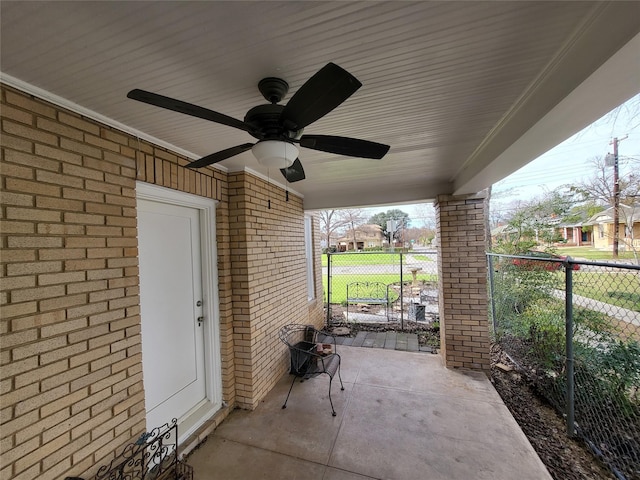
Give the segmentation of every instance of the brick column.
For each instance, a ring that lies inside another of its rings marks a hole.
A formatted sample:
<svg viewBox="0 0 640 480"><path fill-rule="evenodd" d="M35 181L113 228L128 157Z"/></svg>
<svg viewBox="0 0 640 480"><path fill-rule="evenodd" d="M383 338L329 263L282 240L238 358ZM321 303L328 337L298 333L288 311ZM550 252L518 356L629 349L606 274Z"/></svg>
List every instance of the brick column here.
<svg viewBox="0 0 640 480"><path fill-rule="evenodd" d="M439 290L439 306L441 333L441 347L446 367L462 367L489 371L490 367L490 351L488 333L486 246L484 203L485 197L481 195L459 197L442 195L436 198L437 233L439 241L438 256Z"/></svg>
<svg viewBox="0 0 640 480"><path fill-rule="evenodd" d="M291 193L288 198L282 188L247 172L229 173L229 201L233 318L236 375L235 382L237 406L253 410L289 369L289 352L276 335L281 327L290 323L314 324L318 326L323 324L323 301L308 302L303 199Z"/></svg>

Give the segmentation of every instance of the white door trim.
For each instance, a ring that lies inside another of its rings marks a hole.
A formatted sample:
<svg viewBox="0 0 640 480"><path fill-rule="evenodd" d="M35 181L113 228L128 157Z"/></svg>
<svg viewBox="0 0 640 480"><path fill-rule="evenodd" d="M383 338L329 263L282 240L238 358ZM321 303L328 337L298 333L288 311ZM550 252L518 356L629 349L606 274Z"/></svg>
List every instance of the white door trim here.
<svg viewBox="0 0 640 480"><path fill-rule="evenodd" d="M136 181L136 197L139 199L199 209L200 215L202 274L204 329L204 346L206 389L207 400L208 406L201 406L198 410L203 412L201 419L195 424L189 426L188 430L179 432L179 442L183 441L222 407L222 382L220 348L220 328L216 236L215 209L218 201L146 183Z"/></svg>

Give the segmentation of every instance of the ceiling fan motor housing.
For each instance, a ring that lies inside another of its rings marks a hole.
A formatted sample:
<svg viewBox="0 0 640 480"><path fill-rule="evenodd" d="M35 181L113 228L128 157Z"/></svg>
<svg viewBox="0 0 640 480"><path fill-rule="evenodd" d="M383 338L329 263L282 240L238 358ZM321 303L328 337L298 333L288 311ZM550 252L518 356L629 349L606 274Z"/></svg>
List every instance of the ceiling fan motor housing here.
<svg viewBox="0 0 640 480"><path fill-rule="evenodd" d="M287 130L281 123L281 113L285 107L277 104L265 104L251 108L244 117L244 122L253 127L254 131L249 133L255 138L259 139L271 139L288 141L289 139L298 138L302 133L302 129L298 131Z"/></svg>

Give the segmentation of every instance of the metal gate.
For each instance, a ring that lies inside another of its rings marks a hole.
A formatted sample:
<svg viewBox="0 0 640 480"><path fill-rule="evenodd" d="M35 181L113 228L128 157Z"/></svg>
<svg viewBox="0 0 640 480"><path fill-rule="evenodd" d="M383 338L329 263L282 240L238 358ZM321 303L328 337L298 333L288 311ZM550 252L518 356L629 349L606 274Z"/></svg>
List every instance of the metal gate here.
<svg viewBox="0 0 640 480"><path fill-rule="evenodd" d="M339 324L382 324L395 326L402 330L416 324L430 324L438 320L437 259L436 251L386 252L382 251L360 252L330 253L323 255L323 278L326 306L326 320L327 326Z"/></svg>

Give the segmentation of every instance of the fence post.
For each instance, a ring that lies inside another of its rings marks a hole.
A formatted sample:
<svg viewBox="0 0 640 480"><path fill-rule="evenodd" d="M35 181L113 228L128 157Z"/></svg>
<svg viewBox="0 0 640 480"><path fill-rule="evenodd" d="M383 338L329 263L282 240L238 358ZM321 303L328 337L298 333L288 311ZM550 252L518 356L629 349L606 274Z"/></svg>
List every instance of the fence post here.
<svg viewBox="0 0 640 480"><path fill-rule="evenodd" d="M328 249L326 253L327 257L327 294L326 325L327 329L330 325L331 315L331 281L332 279L331 274L331 270L332 256Z"/></svg>
<svg viewBox="0 0 640 480"><path fill-rule="evenodd" d="M575 394L574 371L573 332L573 265L569 256L564 262L565 270L565 304L566 346L566 397L567 433L569 437L575 436Z"/></svg>
<svg viewBox="0 0 640 480"><path fill-rule="evenodd" d="M494 338L496 335L497 330L495 310L494 285L494 278L493 257L489 252L487 255L488 260L489 274L489 293L491 304L491 315L492 321Z"/></svg>
<svg viewBox="0 0 640 480"><path fill-rule="evenodd" d="M404 331L404 300L403 296L404 292L403 277L403 254L401 250L400 255L400 302L401 324L401 330Z"/></svg>

